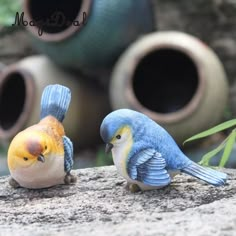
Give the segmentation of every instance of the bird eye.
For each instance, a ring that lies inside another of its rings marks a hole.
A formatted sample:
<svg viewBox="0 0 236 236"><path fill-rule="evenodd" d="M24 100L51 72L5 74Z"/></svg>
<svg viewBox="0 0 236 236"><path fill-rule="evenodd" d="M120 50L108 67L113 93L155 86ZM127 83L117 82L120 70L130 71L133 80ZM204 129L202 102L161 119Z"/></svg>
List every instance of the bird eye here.
<svg viewBox="0 0 236 236"><path fill-rule="evenodd" d="M29 159L26 157L22 158L26 161Z"/></svg>
<svg viewBox="0 0 236 236"><path fill-rule="evenodd" d="M117 135L116 137L117 139L121 139L121 135Z"/></svg>
<svg viewBox="0 0 236 236"><path fill-rule="evenodd" d="M47 145L45 145L45 151L47 149Z"/></svg>

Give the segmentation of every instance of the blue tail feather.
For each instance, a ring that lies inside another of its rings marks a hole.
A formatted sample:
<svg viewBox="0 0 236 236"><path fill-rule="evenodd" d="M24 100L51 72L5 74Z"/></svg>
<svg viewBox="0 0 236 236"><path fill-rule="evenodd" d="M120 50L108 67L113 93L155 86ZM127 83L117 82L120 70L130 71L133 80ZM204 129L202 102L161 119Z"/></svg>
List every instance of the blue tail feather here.
<svg viewBox="0 0 236 236"><path fill-rule="evenodd" d="M200 179L206 182L215 186L220 186L225 184L227 179L227 174L221 172L205 167L203 167L193 162L192 163L183 169L181 171L195 177Z"/></svg>
<svg viewBox="0 0 236 236"><path fill-rule="evenodd" d="M49 115L54 116L58 121L62 122L69 107L69 106L71 99L71 94L70 89L61 85L57 84L53 85L50 85L46 87L45 88L42 95L41 100L41 110L40 119L42 119Z"/></svg>

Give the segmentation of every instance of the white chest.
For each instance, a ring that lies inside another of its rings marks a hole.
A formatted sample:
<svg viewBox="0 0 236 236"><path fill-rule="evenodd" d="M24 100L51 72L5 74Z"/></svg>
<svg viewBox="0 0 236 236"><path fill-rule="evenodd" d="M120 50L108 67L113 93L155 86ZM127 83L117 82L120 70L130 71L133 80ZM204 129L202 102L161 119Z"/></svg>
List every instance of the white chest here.
<svg viewBox="0 0 236 236"><path fill-rule="evenodd" d="M127 162L128 154L130 151L132 144L122 143L124 144L119 145L118 147L114 146L112 150L112 152L113 160L119 174L123 176L128 182L133 182L128 175L127 170Z"/></svg>
<svg viewBox="0 0 236 236"><path fill-rule="evenodd" d="M35 189L40 188L45 188L64 183L64 178L66 174L64 170L64 157L62 156L53 157L55 156L50 156L45 158L45 162L43 163L38 161L34 164L29 167L25 168L18 168L15 170L11 171L11 175L22 187Z"/></svg>

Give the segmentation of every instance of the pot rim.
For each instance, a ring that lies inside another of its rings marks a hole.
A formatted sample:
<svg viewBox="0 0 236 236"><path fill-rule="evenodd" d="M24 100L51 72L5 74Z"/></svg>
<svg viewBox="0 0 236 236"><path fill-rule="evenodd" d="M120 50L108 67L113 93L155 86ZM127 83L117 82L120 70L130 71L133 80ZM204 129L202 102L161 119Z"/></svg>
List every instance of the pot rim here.
<svg viewBox="0 0 236 236"><path fill-rule="evenodd" d="M83 12L86 12L86 17L88 17L91 10L92 2L94 0L82 0L82 3L79 11L74 21L79 21L81 25L77 26L76 26L72 24L67 28L61 32L55 33L49 33L45 32L44 31L42 35L39 35L39 28L36 26L30 26L29 23L26 27L31 33L42 41L55 42L61 41L72 36L74 34L80 31L85 25L81 23L81 15L83 15ZM25 19L29 22L33 20L31 14L29 10L29 4L31 0L24 0L23 5L23 10Z"/></svg>
<svg viewBox="0 0 236 236"><path fill-rule="evenodd" d="M0 126L0 139L6 140L13 137L14 136L23 128L27 121L29 116L29 113L32 111L35 100L35 96L36 86L31 73L25 69L21 68L20 68L16 65L11 65L5 70L1 73L0 78L0 97L1 95L1 89L4 85L10 78L13 74L18 74L23 77L22 78L24 82L25 86L25 95L24 106L22 107L22 111L19 115L12 127L8 129L5 129Z"/></svg>
<svg viewBox="0 0 236 236"><path fill-rule="evenodd" d="M125 95L126 98L131 107L138 110L143 113L144 113L154 120L164 124L173 123L177 122L186 118L190 115L193 114L202 100L205 93L206 87L206 83L204 74L205 72L204 65L201 61L189 48L182 45L178 45L178 42L176 43L163 42L158 44L149 44L146 50L136 50L135 55L135 59L129 65L130 69L129 70L129 79L126 84ZM167 49L174 50L178 51L186 55L194 64L196 68L198 76L198 83L196 91L189 102L182 108L175 112L167 113L165 114L159 113L147 108L140 103L136 97L134 93L132 85L134 72L141 60L145 57L150 53L154 51L162 50Z"/></svg>

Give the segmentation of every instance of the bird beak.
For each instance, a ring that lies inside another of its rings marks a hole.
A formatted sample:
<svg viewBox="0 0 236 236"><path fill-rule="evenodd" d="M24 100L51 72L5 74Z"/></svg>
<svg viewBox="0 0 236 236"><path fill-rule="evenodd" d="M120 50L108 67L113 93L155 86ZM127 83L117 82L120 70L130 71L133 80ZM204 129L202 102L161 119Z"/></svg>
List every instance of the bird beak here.
<svg viewBox="0 0 236 236"><path fill-rule="evenodd" d="M105 148L105 152L106 154L110 153L111 149L113 148L113 144L109 143L107 143Z"/></svg>
<svg viewBox="0 0 236 236"><path fill-rule="evenodd" d="M41 154L40 154L37 159L39 161L43 163L45 162L45 157Z"/></svg>

